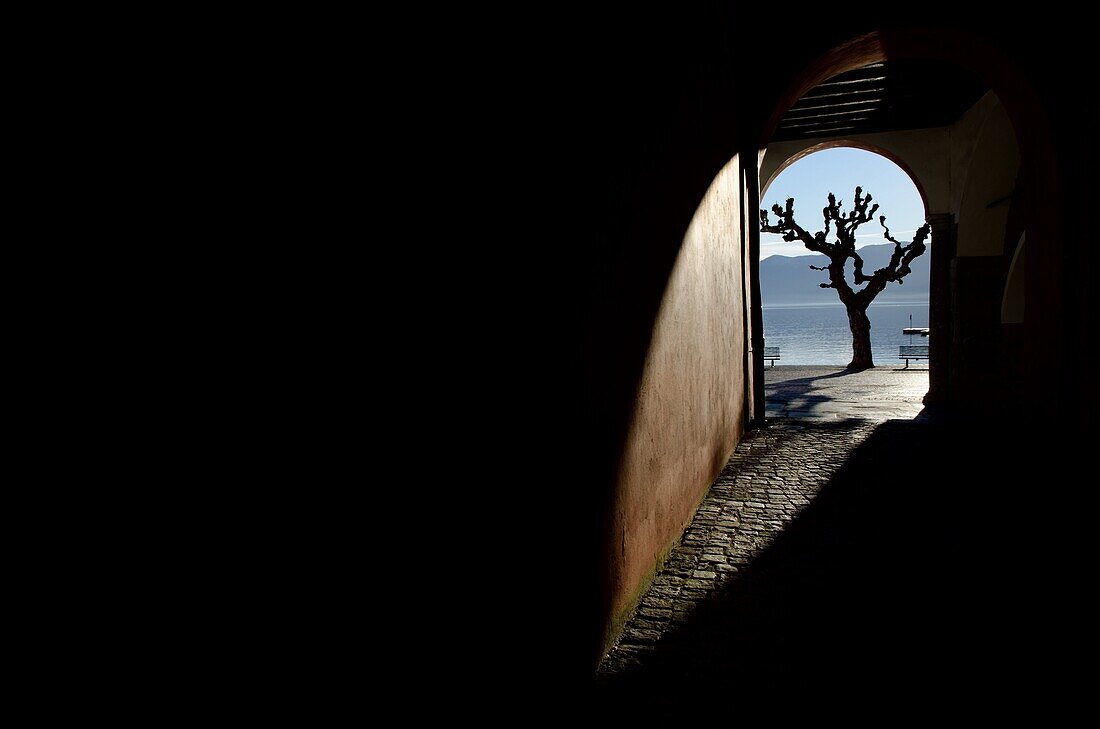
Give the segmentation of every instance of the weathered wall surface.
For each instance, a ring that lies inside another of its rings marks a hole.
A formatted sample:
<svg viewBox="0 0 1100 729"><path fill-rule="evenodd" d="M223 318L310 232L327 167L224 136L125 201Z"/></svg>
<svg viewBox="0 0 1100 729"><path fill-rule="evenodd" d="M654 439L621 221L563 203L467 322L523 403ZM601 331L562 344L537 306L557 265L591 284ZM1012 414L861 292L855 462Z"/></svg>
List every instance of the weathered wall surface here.
<svg viewBox="0 0 1100 729"><path fill-rule="evenodd" d="M1020 164L1019 152L1010 121L994 94L985 95L951 130L952 148L953 191L959 194L958 208L952 208L957 213L958 229L957 256L1000 256L1004 250L1005 229Z"/></svg>
<svg viewBox="0 0 1100 729"><path fill-rule="evenodd" d="M1009 269L1016 245L1006 246L1007 223L1016 198L1014 192L1020 165L1020 155L1012 125L999 99L989 92L950 129L953 209L957 223L956 258L952 271L952 309L954 318L951 387L955 399L979 407L990 407L1002 402L1005 392L1017 389L1018 367L1005 356L1017 359L1019 355L1004 352L1002 319ZM1024 310L1024 291L1022 279L1011 297L1014 309ZM1013 237L1013 245L1020 234L1018 230Z"/></svg>
<svg viewBox="0 0 1100 729"><path fill-rule="evenodd" d="M611 533L618 543L612 545L609 566L612 617L607 638L609 642L633 608L670 547L674 544L743 433L746 418L744 355L745 339L739 162L736 158L721 171L706 194L685 235L656 318L616 484Z"/></svg>

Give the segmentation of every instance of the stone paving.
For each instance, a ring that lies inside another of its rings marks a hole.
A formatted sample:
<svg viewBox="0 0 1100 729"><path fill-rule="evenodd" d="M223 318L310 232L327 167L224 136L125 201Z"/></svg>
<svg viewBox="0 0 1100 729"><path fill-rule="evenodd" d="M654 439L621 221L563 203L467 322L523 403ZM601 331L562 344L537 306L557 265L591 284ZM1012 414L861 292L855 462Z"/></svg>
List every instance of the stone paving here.
<svg viewBox="0 0 1100 729"><path fill-rule="evenodd" d="M698 607L735 578L805 508L879 422L894 418L915 418L923 408L921 400L928 387L928 369L880 367L855 373L833 366L778 366L765 369L766 414L771 426L748 432L711 488L683 536L666 561L615 647L600 665L599 675L607 677L641 664L667 633L683 626Z"/></svg>
<svg viewBox="0 0 1100 729"><path fill-rule="evenodd" d="M863 371L849 371L833 366L804 366L778 365L765 369L766 418L787 417L827 421L857 418L880 421L890 419L912 419L922 412L922 397L929 390L928 366L912 364L907 370L901 365L890 364Z"/></svg>
<svg viewBox="0 0 1100 729"><path fill-rule="evenodd" d="M774 422L767 428L748 432L711 488L681 540L659 572L633 618L628 623L617 645L602 662L598 673L604 677L622 674L642 664L666 635L688 624L697 608L715 595L771 544L777 534L811 502L851 452L873 430L873 423L857 421L807 425L790 420Z"/></svg>
<svg viewBox="0 0 1100 729"><path fill-rule="evenodd" d="M1019 663L1020 647L1004 637L1047 608L1039 592L1020 593L1021 575L1037 572L1034 549L1017 549L1007 559L1003 547L1018 542L1022 527L1043 529L1033 518L1041 507L1026 496L1032 487L1009 462L969 457L1003 449L1002 436L989 422L983 430L948 419L919 417L928 371L845 373L833 368L777 367L768 374L769 411L782 411L794 417L770 418L767 427L747 432L654 580L620 638L600 664L591 699L594 715L645 725L656 720L787 715L836 700L871 704L930 705L978 696L975 675L1016 689L1027 672ZM855 393L877 381L879 389L861 401Z"/></svg>

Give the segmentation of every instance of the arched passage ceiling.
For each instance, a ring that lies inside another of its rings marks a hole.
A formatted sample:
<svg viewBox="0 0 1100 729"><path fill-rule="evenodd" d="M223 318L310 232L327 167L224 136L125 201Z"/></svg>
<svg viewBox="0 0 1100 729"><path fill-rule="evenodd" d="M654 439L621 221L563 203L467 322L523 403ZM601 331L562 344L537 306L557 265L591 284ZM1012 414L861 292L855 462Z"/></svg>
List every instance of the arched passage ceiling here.
<svg viewBox="0 0 1100 729"><path fill-rule="evenodd" d="M809 90L782 118L771 141L789 141L809 138L919 129L951 125L989 89L983 82L963 72L953 64L923 60L898 60L878 63L835 76Z"/></svg>

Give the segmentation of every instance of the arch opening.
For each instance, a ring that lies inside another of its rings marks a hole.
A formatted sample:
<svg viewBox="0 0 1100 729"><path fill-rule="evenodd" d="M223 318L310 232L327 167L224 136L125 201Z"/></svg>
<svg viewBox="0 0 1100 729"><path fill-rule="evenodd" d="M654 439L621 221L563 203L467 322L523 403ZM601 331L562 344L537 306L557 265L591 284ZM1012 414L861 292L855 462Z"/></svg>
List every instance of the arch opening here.
<svg viewBox="0 0 1100 729"><path fill-rule="evenodd" d="M927 218L926 201L912 172L901 167L885 155L836 140L792 155L777 165L762 193L760 206L784 205L787 198L794 198L795 220L812 235L823 230L822 210L830 193L834 193L843 213L853 208L855 187L860 186L880 207L874 219L859 226L855 234L856 252L860 255L865 275L888 266L895 247L886 237L877 216L883 215L893 237L907 245ZM783 365L844 366L853 361L855 345L847 308L835 288L822 288L830 283L827 256L806 248L800 241L786 242L780 234L761 233L760 272L764 335L767 347L778 347ZM926 343L917 335L905 335L904 328L928 328L929 258L927 251L910 262L910 272L898 282L891 282L871 300L865 311L870 322L870 345L876 367L898 364L899 345L922 346ZM853 259L846 260L844 280L856 294L868 288L868 283L855 283ZM829 243L837 242L835 226L826 238Z"/></svg>
<svg viewBox="0 0 1100 729"><path fill-rule="evenodd" d="M867 141L850 138L839 138L816 142L795 152L785 155L781 161L775 159L781 155L775 155L770 158L766 155L761 166L761 201L766 200L768 191L775 180L790 166L813 154L830 149L859 149L883 157L897 167L907 175L919 196L926 215L929 211L927 194L920 178L903 158L886 148Z"/></svg>
<svg viewBox="0 0 1100 729"><path fill-rule="evenodd" d="M1040 376L1040 342L1053 334L1039 330L1032 309L1056 310L1059 293L1040 290L1038 281L1050 278L1052 272L1014 264L1019 233L1027 227L1032 250L1060 247L1058 223L1040 212L1056 205L1057 178L1051 165L1051 138L1034 109L1039 108L1033 90L998 50L967 32L943 29L897 29L869 34L837 47L810 63L777 104L764 131L759 155L762 204L770 205L777 196L774 184L787 168L825 149L858 148L878 153L903 169L915 185L932 228L929 256L930 391L926 402L952 400L996 408L997 391L1021 391L1023 384L1008 379ZM957 115L939 126L903 125L904 101L890 105L891 70L903 68L902 85L919 86L922 63L942 85L928 84L927 101ZM878 108L843 96L862 84L875 86L885 100ZM1015 310L1005 317L1002 303L1010 298L1020 311L1026 298L1030 317L1022 325ZM1024 328L1008 334L1003 328L1010 323ZM1043 255L1039 265L1047 268L1053 255ZM949 79L952 72L961 77L954 87ZM761 245L761 260L766 257L767 245ZM1037 380L1028 387L1038 394Z"/></svg>

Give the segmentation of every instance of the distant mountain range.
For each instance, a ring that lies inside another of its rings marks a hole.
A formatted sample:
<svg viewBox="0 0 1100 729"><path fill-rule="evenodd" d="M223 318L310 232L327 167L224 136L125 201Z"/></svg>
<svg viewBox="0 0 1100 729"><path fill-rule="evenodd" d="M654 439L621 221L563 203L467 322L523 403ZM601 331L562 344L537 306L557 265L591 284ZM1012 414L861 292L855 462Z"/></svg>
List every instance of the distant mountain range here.
<svg viewBox="0 0 1100 729"><path fill-rule="evenodd" d="M828 259L820 253L794 257L775 255L760 261L762 302L764 306L789 306L840 303L836 291L819 287L820 283L828 282L828 272L810 270L809 265L822 266L828 264ZM930 249L912 262L911 271L900 285L896 282L888 283L886 289L875 298L876 303L903 303L928 301L929 291L929 273ZM864 261L864 272L868 275L887 264L894 247L892 243L864 246L857 250ZM846 270L848 283L852 284L852 261L848 260ZM862 289L863 285L853 288Z"/></svg>

